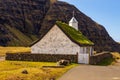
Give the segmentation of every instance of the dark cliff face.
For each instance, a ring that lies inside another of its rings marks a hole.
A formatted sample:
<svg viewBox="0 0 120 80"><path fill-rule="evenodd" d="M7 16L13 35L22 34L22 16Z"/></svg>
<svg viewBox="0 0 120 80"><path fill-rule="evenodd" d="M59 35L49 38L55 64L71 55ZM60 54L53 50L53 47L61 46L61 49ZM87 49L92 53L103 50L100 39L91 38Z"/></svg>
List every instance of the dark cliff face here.
<svg viewBox="0 0 120 80"><path fill-rule="evenodd" d="M58 1L54 3L51 3L52 0L51 1L47 0L1 0L0 3L0 45L4 45L6 46L10 45L17 46L22 45L26 46L33 42L35 40L41 37L54 25L56 21L63 21L67 23L68 23L72 16L72 12L75 11L75 16L79 23L79 30L92 41L95 43L95 47L94 45L95 50L100 51L120 51L120 45L113 40L109 35L103 26L100 25L95 22L90 18L81 12L75 7L74 6L67 3Z"/></svg>
<svg viewBox="0 0 120 80"><path fill-rule="evenodd" d="M41 23L43 22L44 17L50 6L50 1L48 0L0 0L0 45L5 46L9 46L7 45L13 46L17 46L21 45L23 46L27 46L33 41L37 38L39 31L41 27Z"/></svg>

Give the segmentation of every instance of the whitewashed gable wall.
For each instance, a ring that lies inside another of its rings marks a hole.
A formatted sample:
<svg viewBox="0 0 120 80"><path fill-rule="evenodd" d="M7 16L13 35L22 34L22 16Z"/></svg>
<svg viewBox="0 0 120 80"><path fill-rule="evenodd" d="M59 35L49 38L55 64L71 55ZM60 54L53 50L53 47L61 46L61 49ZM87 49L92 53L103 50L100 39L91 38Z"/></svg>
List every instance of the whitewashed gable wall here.
<svg viewBox="0 0 120 80"><path fill-rule="evenodd" d="M80 50L80 47L76 44L71 41L61 30L56 24L54 27L53 25L53 27L42 39L31 47L31 53L43 53L58 54L76 54L78 52L79 54Z"/></svg>

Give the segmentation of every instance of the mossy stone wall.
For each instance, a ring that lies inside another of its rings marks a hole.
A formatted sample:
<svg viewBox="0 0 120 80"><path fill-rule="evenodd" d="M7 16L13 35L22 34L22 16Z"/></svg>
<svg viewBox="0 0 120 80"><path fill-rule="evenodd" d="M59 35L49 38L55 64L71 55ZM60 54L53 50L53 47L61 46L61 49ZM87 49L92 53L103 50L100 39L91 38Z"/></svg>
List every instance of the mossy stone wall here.
<svg viewBox="0 0 120 80"><path fill-rule="evenodd" d="M24 53L24 54L19 53L15 54L11 53L7 53L6 56L6 60L21 61L29 61L44 62L56 62L62 59L69 60L74 63L78 63L78 54L28 54ZM97 64L107 58L112 58L113 57L112 54L108 53L101 53L90 57L90 61L89 64Z"/></svg>
<svg viewBox="0 0 120 80"><path fill-rule="evenodd" d="M95 55L90 57L90 64L97 64L106 59L113 58L112 54L108 53L99 53L101 54L97 54Z"/></svg>
<svg viewBox="0 0 120 80"><path fill-rule="evenodd" d="M77 53L76 55L66 54L68 55L64 54L24 54L26 53L22 54L16 53L18 54L7 53L6 56L6 60L10 60L23 61L35 61L40 62L38 61L43 62L56 62L62 59L64 59L69 60L74 63L77 63Z"/></svg>

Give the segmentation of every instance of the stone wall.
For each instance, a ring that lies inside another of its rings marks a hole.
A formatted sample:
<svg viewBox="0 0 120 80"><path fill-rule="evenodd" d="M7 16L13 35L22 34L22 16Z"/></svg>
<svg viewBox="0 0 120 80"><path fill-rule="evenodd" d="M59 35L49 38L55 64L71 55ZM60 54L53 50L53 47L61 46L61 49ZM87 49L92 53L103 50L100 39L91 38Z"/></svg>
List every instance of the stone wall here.
<svg viewBox="0 0 120 80"><path fill-rule="evenodd" d="M62 59L70 60L70 61L74 63L78 63L78 54L33 54L19 53L16 54L8 53L6 55L6 60L10 60L23 61L29 61L44 62L56 62ZM101 54L97 54L95 55L90 57L90 63L88 64L97 64L107 58L112 58L112 54L108 53L99 53Z"/></svg>
<svg viewBox="0 0 120 80"><path fill-rule="evenodd" d="M97 54L93 56L90 57L90 64L97 64L107 58L112 58L113 57L112 54L108 53L100 53L98 54Z"/></svg>
<svg viewBox="0 0 120 80"><path fill-rule="evenodd" d="M77 63L78 58L77 60L77 54L73 55L69 54L65 55L63 54L24 54L26 53L22 54L19 53L15 54L7 53L6 56L6 60L11 60L24 61L34 61L47 62L56 62L62 59L70 60L71 62L76 63Z"/></svg>

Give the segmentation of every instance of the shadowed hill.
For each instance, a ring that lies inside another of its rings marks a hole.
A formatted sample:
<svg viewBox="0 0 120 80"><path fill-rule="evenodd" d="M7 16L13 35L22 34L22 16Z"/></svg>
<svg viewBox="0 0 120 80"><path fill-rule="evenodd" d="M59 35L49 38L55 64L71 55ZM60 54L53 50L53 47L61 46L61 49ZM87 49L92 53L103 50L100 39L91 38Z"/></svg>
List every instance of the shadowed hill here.
<svg viewBox="0 0 120 80"><path fill-rule="evenodd" d="M100 51L120 51L120 45L111 38L103 26L97 23L80 11L74 6L65 2L62 2L54 0L1 0L0 3L0 45L5 46L27 46L37 39L42 37L55 23L57 21L62 21L68 23L72 16L72 12L75 11L75 16L79 23L79 30L87 37L93 42L95 43L95 47L94 45L95 50Z"/></svg>

